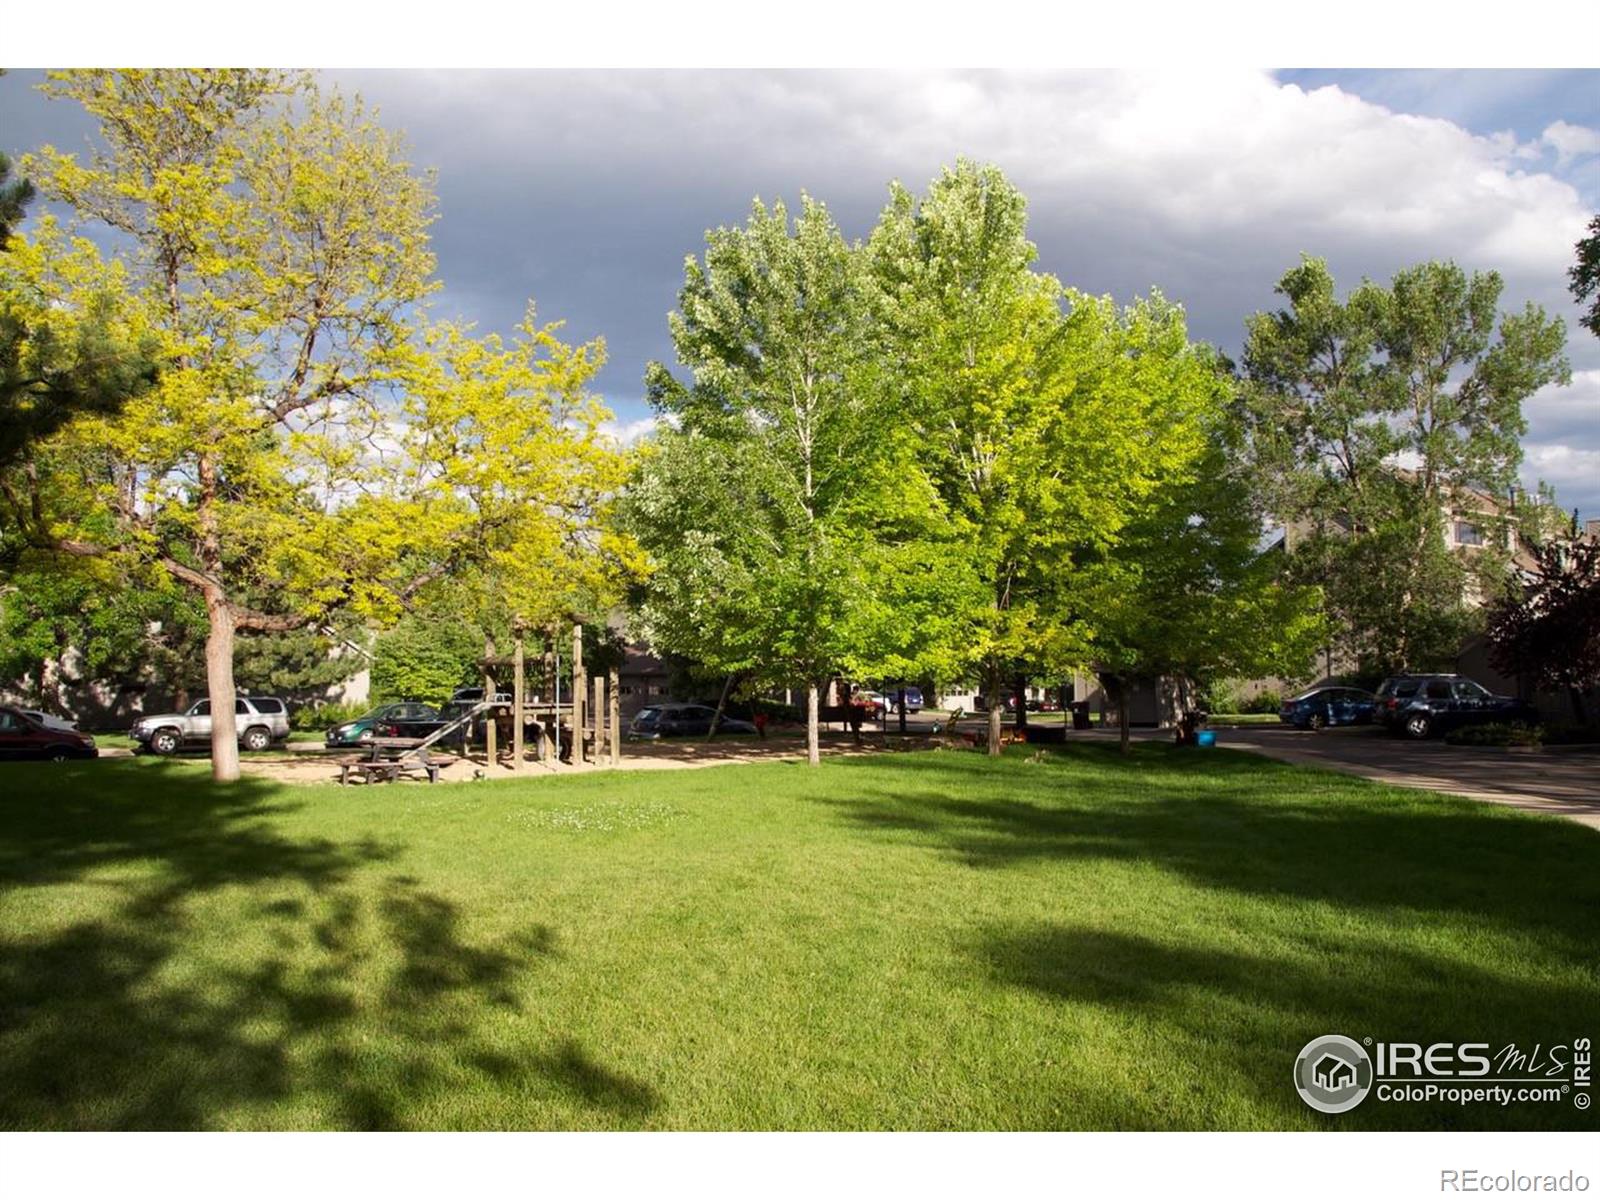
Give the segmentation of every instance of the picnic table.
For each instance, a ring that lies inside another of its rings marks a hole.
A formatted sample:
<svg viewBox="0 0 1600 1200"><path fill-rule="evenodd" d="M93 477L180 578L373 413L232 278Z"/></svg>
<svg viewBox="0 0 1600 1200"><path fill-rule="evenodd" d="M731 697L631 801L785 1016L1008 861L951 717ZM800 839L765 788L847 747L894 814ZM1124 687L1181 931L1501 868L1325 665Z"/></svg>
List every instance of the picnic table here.
<svg viewBox="0 0 1600 1200"><path fill-rule="evenodd" d="M430 784L438 781L440 770L454 761L454 756L430 754L424 738L376 737L371 740L368 757L344 761L341 765L339 782L342 786L356 780L363 783L394 782L404 778L426 778Z"/></svg>

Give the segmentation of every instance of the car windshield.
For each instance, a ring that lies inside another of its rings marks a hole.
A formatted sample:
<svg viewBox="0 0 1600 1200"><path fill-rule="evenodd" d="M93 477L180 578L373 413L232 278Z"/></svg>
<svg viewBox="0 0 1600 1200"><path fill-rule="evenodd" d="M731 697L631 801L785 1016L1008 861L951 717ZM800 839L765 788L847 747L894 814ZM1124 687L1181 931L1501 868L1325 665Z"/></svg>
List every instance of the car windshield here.
<svg viewBox="0 0 1600 1200"><path fill-rule="evenodd" d="M1462 679L1456 681L1455 688L1457 696L1469 699L1480 699L1490 694L1487 690L1474 681Z"/></svg>

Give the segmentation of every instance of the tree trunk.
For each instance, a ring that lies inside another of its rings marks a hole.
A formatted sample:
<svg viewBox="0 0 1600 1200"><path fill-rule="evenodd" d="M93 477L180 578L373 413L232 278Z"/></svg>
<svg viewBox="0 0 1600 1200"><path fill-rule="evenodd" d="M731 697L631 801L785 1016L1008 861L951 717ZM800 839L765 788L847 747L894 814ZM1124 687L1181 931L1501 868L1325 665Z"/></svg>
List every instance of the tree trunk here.
<svg viewBox="0 0 1600 1200"><path fill-rule="evenodd" d="M1121 753L1125 755L1131 752L1127 690L1126 683L1120 683L1117 689L1117 702L1119 726L1119 746Z"/></svg>
<svg viewBox="0 0 1600 1200"><path fill-rule="evenodd" d="M705 741L708 744L714 737L721 723L729 693L735 676L731 672L725 679Z"/></svg>
<svg viewBox="0 0 1600 1200"><path fill-rule="evenodd" d="M995 666L990 669L988 690L989 698L987 752L989 756L999 756L1002 752L1001 736L1004 707L1004 697L999 667Z"/></svg>
<svg viewBox="0 0 1600 1200"><path fill-rule="evenodd" d="M1017 676L1015 687L1015 697L1017 709L1016 723L1019 730L1025 729L1028 724L1028 720L1026 704L1027 698L1027 685L1025 677Z"/></svg>
<svg viewBox="0 0 1600 1200"><path fill-rule="evenodd" d="M815 683L808 683L807 690L807 760L810 766L820 766L819 727L819 707L818 688Z"/></svg>
<svg viewBox="0 0 1600 1200"><path fill-rule="evenodd" d="M235 711L236 697L233 668L235 625L233 611L221 591L208 591L205 596L208 615L208 631L205 648L206 674L212 721L212 777L216 782L229 783L239 780L240 775L237 723Z"/></svg>
<svg viewBox="0 0 1600 1200"><path fill-rule="evenodd" d="M1581 727L1587 724L1586 712L1580 688L1570 684L1568 689L1576 723Z"/></svg>
<svg viewBox="0 0 1600 1200"><path fill-rule="evenodd" d="M901 681L897 695L897 705L899 733L904 736L907 731L906 692L904 681Z"/></svg>

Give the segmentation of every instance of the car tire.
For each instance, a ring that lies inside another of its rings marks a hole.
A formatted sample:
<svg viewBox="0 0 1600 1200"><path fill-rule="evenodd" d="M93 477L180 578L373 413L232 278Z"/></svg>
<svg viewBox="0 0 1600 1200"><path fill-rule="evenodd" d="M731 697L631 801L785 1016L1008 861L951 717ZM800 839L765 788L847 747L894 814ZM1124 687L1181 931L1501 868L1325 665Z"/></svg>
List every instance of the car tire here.
<svg viewBox="0 0 1600 1200"><path fill-rule="evenodd" d="M1313 732L1320 732L1327 724L1325 716L1322 713L1318 712L1310 715L1307 722L1307 728Z"/></svg>
<svg viewBox="0 0 1600 1200"><path fill-rule="evenodd" d="M1430 717L1423 713L1416 713L1406 718L1403 728L1405 733L1411 738L1417 740L1427 739L1432 730L1432 722Z"/></svg>
<svg viewBox="0 0 1600 1200"><path fill-rule="evenodd" d="M73 757L71 751L64 747L56 746L58 747L51 747L46 753L47 760L53 762L65 762Z"/></svg>
<svg viewBox="0 0 1600 1200"><path fill-rule="evenodd" d="M182 739L175 730L167 729L158 730L150 736L148 746L152 752L162 757L174 755L181 746Z"/></svg>
<svg viewBox="0 0 1600 1200"><path fill-rule="evenodd" d="M271 736L270 731L262 727L252 727L246 730L241 740L241 744L246 751L259 752L268 749L271 744Z"/></svg>

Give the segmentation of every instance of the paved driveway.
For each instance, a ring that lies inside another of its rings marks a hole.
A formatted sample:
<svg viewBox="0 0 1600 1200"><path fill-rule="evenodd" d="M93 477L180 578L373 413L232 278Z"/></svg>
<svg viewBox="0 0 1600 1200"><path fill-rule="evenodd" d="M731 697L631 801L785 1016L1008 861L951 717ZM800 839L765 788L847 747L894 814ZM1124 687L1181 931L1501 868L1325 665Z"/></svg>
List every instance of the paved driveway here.
<svg viewBox="0 0 1600 1200"><path fill-rule="evenodd" d="M1414 742L1362 728L1334 730L1313 733L1266 726L1217 730L1219 745L1256 752L1291 763L1321 766L1396 785L1444 791L1532 810L1565 815L1600 830L1600 751L1553 748L1532 752L1450 746L1436 740Z"/></svg>

